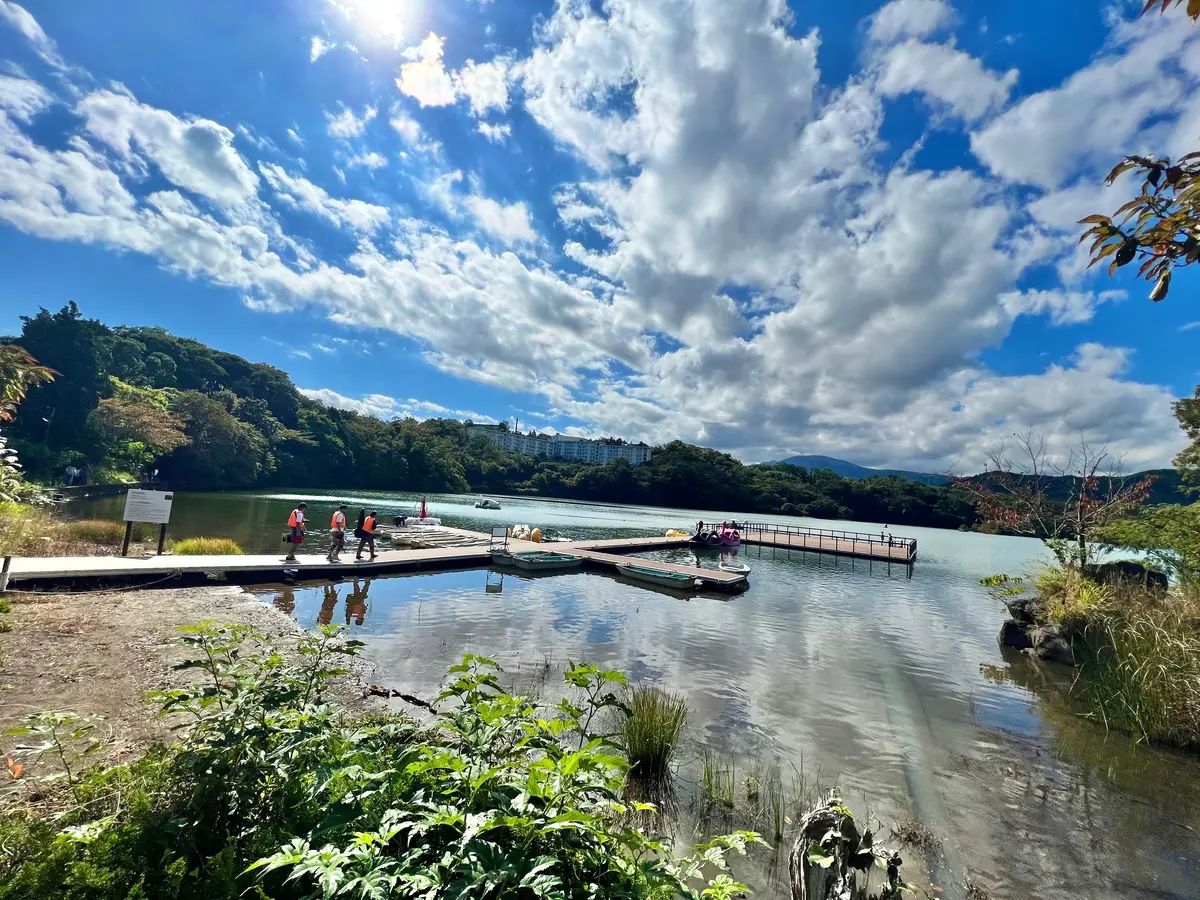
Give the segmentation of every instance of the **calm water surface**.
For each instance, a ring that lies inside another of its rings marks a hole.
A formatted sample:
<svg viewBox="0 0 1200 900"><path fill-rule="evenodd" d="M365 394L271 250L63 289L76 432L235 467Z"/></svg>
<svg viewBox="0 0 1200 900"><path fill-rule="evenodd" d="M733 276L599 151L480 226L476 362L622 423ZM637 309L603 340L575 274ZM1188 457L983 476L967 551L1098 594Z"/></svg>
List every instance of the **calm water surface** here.
<svg viewBox="0 0 1200 900"><path fill-rule="evenodd" d="M302 623L343 622L367 642L373 680L431 697L446 668L468 651L493 656L522 689L548 689L569 659L591 661L688 695L692 712L681 780L688 781L704 748L730 755L741 772L761 757L840 785L852 804L890 822L916 815L946 836L944 859L931 861L932 877L948 897L961 896L961 881L970 876L1000 897L1114 897L1200 898L1200 762L1194 757L1136 747L1072 715L1059 701L1062 673L1000 652L996 638L1004 613L977 581L996 572L1022 573L1042 556L1039 542L926 529L890 529L920 542L914 570L750 547L740 556L753 567L750 590L734 599L699 596L688 601L589 572L532 578L501 576L483 570L359 581L325 586L255 590ZM174 537L204 534L234 536L250 552L276 552L288 511L299 499L308 499L313 521L324 525L334 502L374 506L384 517L411 511L415 496L282 492L271 494L178 494L171 531ZM450 524L481 529L522 522L581 538L642 534L740 515L731 511L699 512L504 498L502 512L475 511L472 497L430 497L431 512ZM695 565L716 565L716 554L671 549L646 556ZM83 505L81 514L119 517L121 501L108 498ZM783 521L879 532L883 523L834 523L771 517ZM761 894L784 894L783 887L751 874ZM312 550L328 546L319 533Z"/></svg>

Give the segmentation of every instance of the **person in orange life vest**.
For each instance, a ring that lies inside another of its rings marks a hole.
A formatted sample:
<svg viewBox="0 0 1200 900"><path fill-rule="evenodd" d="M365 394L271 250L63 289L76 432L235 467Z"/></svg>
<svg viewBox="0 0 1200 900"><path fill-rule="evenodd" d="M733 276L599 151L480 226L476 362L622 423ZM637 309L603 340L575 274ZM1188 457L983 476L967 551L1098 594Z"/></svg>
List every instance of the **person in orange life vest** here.
<svg viewBox="0 0 1200 900"><path fill-rule="evenodd" d="M341 551L345 549L345 535L347 523L346 516L346 505L340 505L334 513L331 520L331 548L327 558L332 564L340 561L338 557Z"/></svg>
<svg viewBox="0 0 1200 900"><path fill-rule="evenodd" d="M288 522L290 533L288 537L289 549L284 561L296 561L295 547L303 542L305 529L305 511L308 505L302 502L291 512Z"/></svg>
<svg viewBox="0 0 1200 900"><path fill-rule="evenodd" d="M377 512L373 509L365 518L361 527L363 534L356 553L356 560L361 560L364 548L369 549L370 553L370 561L376 559L375 542L375 536L377 529Z"/></svg>

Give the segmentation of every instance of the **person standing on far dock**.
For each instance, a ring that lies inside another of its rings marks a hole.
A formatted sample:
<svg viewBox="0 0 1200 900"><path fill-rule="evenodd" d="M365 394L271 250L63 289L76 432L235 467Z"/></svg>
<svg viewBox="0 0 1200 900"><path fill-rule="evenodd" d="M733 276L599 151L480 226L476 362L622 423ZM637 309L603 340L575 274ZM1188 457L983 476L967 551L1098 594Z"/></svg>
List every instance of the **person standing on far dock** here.
<svg viewBox="0 0 1200 900"><path fill-rule="evenodd" d="M361 528L362 530L362 536L356 554L356 560L361 560L363 549L366 548L370 550L370 560L372 561L376 559L375 542L375 535L377 528L377 512L373 510L363 519Z"/></svg>
<svg viewBox="0 0 1200 900"><path fill-rule="evenodd" d="M346 513L346 505L340 505L333 515L331 522L331 547L328 557L329 562L336 563L340 561L338 557L341 551L345 549Z"/></svg>
<svg viewBox="0 0 1200 900"><path fill-rule="evenodd" d="M305 530L305 512L307 505L302 502L290 514L288 524L290 531L288 537L289 551L284 561L296 561L295 548L303 542Z"/></svg>

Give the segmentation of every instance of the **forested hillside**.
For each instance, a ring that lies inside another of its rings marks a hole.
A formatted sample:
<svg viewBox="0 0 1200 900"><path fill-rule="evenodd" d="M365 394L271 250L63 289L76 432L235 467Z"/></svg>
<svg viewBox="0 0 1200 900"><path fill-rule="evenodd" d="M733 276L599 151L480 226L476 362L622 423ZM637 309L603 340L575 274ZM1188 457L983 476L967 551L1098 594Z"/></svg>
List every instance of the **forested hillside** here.
<svg viewBox="0 0 1200 900"><path fill-rule="evenodd" d="M537 460L508 453L474 435L458 420L383 420L323 406L301 395L284 371L234 356L156 328L112 327L84 318L74 303L54 314L44 310L25 319L21 336L10 338L60 374L52 383L32 389L9 430L29 476L47 482L58 481L68 466L91 467L93 481L141 477L154 468L176 488L210 489L279 486L447 492L528 493L565 498L888 522L892 524L955 527L973 524L976 516L968 499L958 491L890 478L851 479L789 465L744 465L729 455L675 441L656 449L651 463L635 468L620 460L606 465Z"/></svg>

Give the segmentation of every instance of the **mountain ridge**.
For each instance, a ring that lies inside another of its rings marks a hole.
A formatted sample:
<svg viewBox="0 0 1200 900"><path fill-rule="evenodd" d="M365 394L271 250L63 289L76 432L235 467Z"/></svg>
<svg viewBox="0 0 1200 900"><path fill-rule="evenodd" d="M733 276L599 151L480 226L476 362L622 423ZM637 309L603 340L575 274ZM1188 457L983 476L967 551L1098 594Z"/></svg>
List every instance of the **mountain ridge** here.
<svg viewBox="0 0 1200 900"><path fill-rule="evenodd" d="M798 455L779 460L780 463L812 469L832 471L841 476L856 479L884 476L895 476L920 483L938 486L944 486L950 484L950 479L944 475L925 473L894 469L879 469L862 466L842 459L820 455Z"/></svg>

